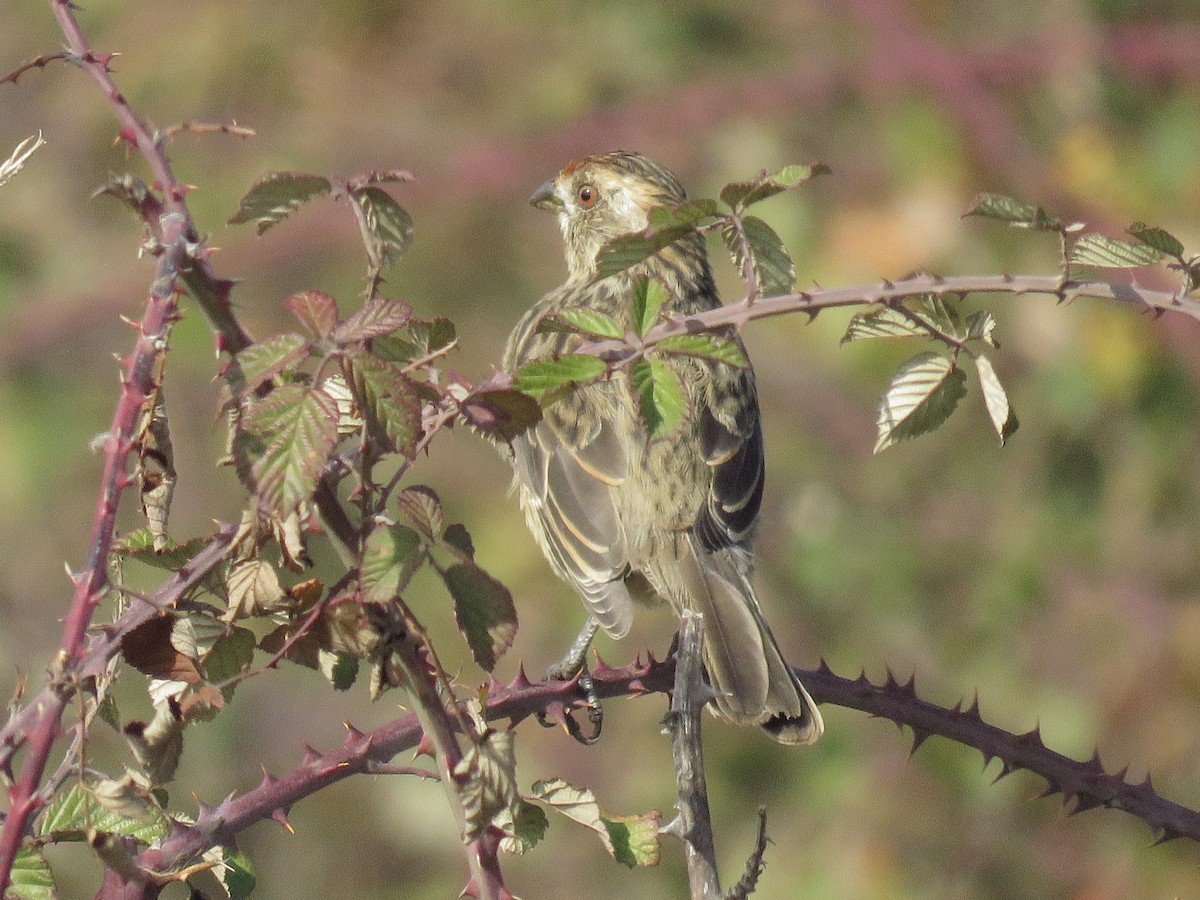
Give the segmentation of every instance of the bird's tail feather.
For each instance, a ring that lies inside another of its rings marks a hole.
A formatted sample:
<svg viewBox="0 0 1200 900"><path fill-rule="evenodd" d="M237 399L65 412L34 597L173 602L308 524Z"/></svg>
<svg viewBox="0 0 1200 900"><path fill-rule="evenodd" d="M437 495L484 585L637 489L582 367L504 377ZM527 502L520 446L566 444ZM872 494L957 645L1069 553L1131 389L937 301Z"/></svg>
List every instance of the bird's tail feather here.
<svg viewBox="0 0 1200 900"><path fill-rule="evenodd" d="M823 732L823 720L811 697L786 663L760 607L747 575L732 549L709 553L692 542L681 560L687 599L694 610L703 614L705 632L704 651L706 672L717 697L714 701L716 713L738 724L758 724L780 743L798 745L812 744Z"/></svg>

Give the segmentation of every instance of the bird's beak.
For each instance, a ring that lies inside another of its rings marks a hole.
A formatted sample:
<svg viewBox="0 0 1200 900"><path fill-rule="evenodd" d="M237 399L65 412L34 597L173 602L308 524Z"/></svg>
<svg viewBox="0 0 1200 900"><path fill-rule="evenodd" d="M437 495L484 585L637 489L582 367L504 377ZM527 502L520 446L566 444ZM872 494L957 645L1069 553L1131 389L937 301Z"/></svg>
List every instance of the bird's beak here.
<svg viewBox="0 0 1200 900"><path fill-rule="evenodd" d="M555 179L551 178L539 187L530 198L530 204L539 209L554 212L559 211L562 207L562 201L557 197Z"/></svg>

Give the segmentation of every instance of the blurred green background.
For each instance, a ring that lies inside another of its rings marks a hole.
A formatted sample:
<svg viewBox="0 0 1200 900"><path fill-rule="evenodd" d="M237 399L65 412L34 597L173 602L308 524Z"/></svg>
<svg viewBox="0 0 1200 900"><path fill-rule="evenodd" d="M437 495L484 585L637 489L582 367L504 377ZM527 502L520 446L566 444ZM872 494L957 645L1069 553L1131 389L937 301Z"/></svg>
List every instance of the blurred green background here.
<svg viewBox="0 0 1200 900"><path fill-rule="evenodd" d="M615 2L95 1L79 17L98 51L120 51L116 78L135 109L155 123L235 120L258 131L253 139L182 134L169 149L222 275L243 278L234 300L254 336L292 327L279 302L298 288L324 289L352 308L365 267L348 209L316 203L261 238L224 224L249 182L268 169L339 173L405 165L420 179L396 194L417 221L417 244L388 275L387 292L457 322L462 346L447 364L473 379L488 375L519 312L564 276L556 225L525 198L570 158L617 147L639 150L672 166L697 197L761 170L821 159L835 174L760 208L794 252L801 284L848 285L925 268L942 273L1053 272L1054 241L959 217L977 191L1015 193L1116 236L1134 219L1161 225L1200 249L1200 12L1194 0L937 3L929 0ZM872 457L875 402L893 368L918 346L838 345L845 314L755 324L745 335L758 368L770 460L758 581L778 636L793 662L812 666L823 656L839 674L915 673L922 696L948 705L977 691L985 717L1018 733L1038 725L1051 748L1145 776L1169 799L1200 806L1200 402L1200 324L1086 301L1067 307L1033 297L992 299L1003 349L994 356L1023 426L1000 450L974 388L941 432ZM62 567L83 560L101 460L87 445L109 422L117 385L112 355L132 346L118 315L139 313L153 268L136 257L140 226L114 200L88 196L111 172L146 171L116 145L113 115L83 74L59 63L0 87L0 149L40 130L49 142L0 196L0 683L42 678L70 592ZM1153 848L1145 825L1116 811L1067 818L1039 779L1022 772L993 785L978 753L933 738L910 760L908 736L855 712L826 708L827 736L815 749L794 752L714 722L706 729L717 841L726 882L737 879L764 803L773 842L758 895L764 898L1164 898L1200 896L1200 848L1183 841ZM293 837L271 822L249 829L240 844L258 868L258 897L452 898L465 874L440 786L396 777L355 778L295 807ZM395 716L394 699L334 694L315 672L291 669L250 681L216 723L193 727L172 799L183 810L298 764L304 740L322 748L340 741L345 718L364 728ZM480 562L514 590L523 628L497 675L544 668L574 634L583 612L526 536L502 457L469 433L445 435L414 471L473 533ZM609 703L604 741L590 749L526 722L517 739L522 783L562 774L619 813L671 807L672 783L660 699ZM230 471L212 468L221 451L211 337L192 307L174 333L167 385L179 469L171 533L180 541L236 514L243 497ZM504 863L510 886L521 897L684 898L682 855L671 842L658 869L626 871L580 828L556 818L542 847ZM8 1L0 34L0 71L62 46L47 4ZM444 595L430 586L410 599L467 685L483 677L467 664ZM670 618L646 613L629 640L599 648L614 663L668 643ZM66 897L91 896L99 870L84 851L52 854ZM149 714L138 676L122 684L126 717ZM119 742L99 726L96 757L119 765ZM736 273L718 260L725 297L739 297Z"/></svg>

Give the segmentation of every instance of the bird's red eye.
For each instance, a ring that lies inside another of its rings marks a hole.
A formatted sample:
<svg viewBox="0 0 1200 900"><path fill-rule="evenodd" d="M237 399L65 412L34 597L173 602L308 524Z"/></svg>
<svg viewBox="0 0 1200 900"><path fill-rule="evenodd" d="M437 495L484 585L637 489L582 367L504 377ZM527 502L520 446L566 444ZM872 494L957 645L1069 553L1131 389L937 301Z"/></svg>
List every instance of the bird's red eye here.
<svg viewBox="0 0 1200 900"><path fill-rule="evenodd" d="M580 206L585 209L590 208L595 204L598 194L594 186L590 184L585 184L580 186L577 192L577 199Z"/></svg>

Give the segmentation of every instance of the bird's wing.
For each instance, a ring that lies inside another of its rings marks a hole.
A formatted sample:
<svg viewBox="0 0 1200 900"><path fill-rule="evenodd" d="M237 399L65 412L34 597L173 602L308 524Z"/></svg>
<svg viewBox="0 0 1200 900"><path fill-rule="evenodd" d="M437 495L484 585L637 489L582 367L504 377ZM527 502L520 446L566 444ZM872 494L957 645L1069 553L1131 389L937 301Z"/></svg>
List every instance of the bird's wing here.
<svg viewBox="0 0 1200 900"><path fill-rule="evenodd" d="M513 442L517 477L523 486L532 524L540 526L543 547L558 573L573 584L603 629L615 638L624 637L632 623L632 602L623 579L629 570L626 540L614 501L614 491L626 478L627 460L619 437L610 423L594 413L596 394L587 397L579 390L547 408L543 421ZM604 384L585 389L590 392L608 389Z"/></svg>
<svg viewBox="0 0 1200 900"><path fill-rule="evenodd" d="M724 424L707 407L701 411L699 426L702 453L713 474L707 501L698 514L694 531L704 549L712 552L728 547L746 544L751 538L761 503L765 477L764 442L760 423L751 398L743 411L749 420L743 428L733 429Z"/></svg>

